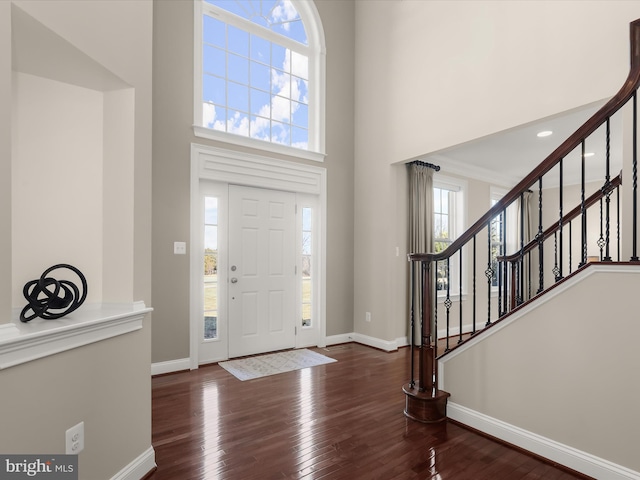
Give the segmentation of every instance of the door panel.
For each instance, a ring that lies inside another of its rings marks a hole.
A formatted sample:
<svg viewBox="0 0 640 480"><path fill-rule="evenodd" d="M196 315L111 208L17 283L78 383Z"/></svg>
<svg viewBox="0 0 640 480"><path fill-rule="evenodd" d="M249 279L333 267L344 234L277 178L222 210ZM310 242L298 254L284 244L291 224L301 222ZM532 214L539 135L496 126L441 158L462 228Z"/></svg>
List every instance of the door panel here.
<svg viewBox="0 0 640 480"><path fill-rule="evenodd" d="M237 186L229 186L229 193L229 303L229 356L234 357L295 347L296 284L295 265L296 258L295 237L295 194L271 190Z"/></svg>

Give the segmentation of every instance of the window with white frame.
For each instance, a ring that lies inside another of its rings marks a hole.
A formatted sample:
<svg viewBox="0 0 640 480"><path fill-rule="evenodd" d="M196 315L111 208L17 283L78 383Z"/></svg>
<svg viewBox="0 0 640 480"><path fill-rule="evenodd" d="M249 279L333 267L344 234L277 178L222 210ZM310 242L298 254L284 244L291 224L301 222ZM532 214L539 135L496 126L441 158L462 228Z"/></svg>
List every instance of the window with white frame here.
<svg viewBox="0 0 640 480"><path fill-rule="evenodd" d="M200 13L196 12L196 69L195 116L196 133L234 143L245 144L270 150L281 147L320 153L324 147L322 98L324 86L324 70L322 29L312 2L299 2L295 0L195 0Z"/></svg>
<svg viewBox="0 0 640 480"><path fill-rule="evenodd" d="M313 209L310 207L302 207L302 223L301 266L301 305L302 316L301 323L301 327L309 327L313 326L313 284L314 271L313 266Z"/></svg>
<svg viewBox="0 0 640 480"><path fill-rule="evenodd" d="M440 177L434 180L434 216L433 221L434 243L434 249L436 253L443 251L462 233L464 226L464 219L465 209L464 194L466 183L460 180ZM460 256L456 253L446 261L438 261L436 269L436 288L438 295L443 296L449 291L449 295L460 295Z"/></svg>
<svg viewBox="0 0 640 480"><path fill-rule="evenodd" d="M492 289L497 289L500 270L497 258L504 254L504 249L505 245L504 238L505 213L503 212L493 217L490 223L490 234L491 270L492 270L491 285ZM492 192L490 204L492 208L500 199L502 195Z"/></svg>
<svg viewBox="0 0 640 480"><path fill-rule="evenodd" d="M500 267L496 257L511 254L515 250L516 238L515 232L517 231L516 226L517 217L515 204L509 207L491 220L490 227L490 238L491 244L490 248L491 254L491 266L493 273L491 281L492 289L497 291L499 284L499 280L500 268L506 268L504 265ZM490 194L490 207L493 207L508 191L497 187L491 187Z"/></svg>

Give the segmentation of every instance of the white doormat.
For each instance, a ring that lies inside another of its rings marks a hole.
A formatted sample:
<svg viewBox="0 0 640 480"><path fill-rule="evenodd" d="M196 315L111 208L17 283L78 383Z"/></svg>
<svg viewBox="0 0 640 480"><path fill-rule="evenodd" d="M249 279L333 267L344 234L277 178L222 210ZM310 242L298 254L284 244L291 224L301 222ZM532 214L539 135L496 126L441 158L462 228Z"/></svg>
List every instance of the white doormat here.
<svg viewBox="0 0 640 480"><path fill-rule="evenodd" d="M240 380L243 381L286 372L329 363L338 361L308 349L297 349L270 354L244 358L219 363L219 365Z"/></svg>

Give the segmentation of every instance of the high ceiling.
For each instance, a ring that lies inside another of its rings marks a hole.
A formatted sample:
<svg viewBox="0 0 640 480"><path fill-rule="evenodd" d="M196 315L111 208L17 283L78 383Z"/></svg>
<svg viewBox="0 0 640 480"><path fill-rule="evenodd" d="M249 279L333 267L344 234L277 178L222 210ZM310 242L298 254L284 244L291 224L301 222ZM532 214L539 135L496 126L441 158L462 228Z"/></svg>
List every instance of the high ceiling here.
<svg viewBox="0 0 640 480"><path fill-rule="evenodd" d="M507 187L512 187L529 173L603 105L605 100L590 105L481 138L424 156L421 160L440 165L442 174L451 173L477 178ZM602 178L605 164L605 141L604 128L600 128L586 144L586 152L594 154L587 159L587 177ZM618 115L612 119L611 130L611 174L620 170L621 162L620 120ZM580 152L576 151L566 159L564 171L565 181L569 183L580 183ZM553 131L552 135L545 137L536 136L540 131ZM545 186L549 186L554 182L547 182Z"/></svg>

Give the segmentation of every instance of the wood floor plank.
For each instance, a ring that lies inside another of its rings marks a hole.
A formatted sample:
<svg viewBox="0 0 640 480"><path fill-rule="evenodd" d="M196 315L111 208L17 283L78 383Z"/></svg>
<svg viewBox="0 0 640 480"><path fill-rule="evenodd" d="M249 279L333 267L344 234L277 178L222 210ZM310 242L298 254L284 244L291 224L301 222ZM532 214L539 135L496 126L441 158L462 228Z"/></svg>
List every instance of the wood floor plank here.
<svg viewBox="0 0 640 480"><path fill-rule="evenodd" d="M339 361L330 364L242 382L217 365L204 366L198 370L154 377L152 383L152 438L158 469L147 480L266 480L273 479L340 480L369 479L392 480L417 479L506 480L543 478L567 480L588 478L560 468L486 437L452 422L430 425L420 424L403 416L405 398L401 387L407 380L409 349L389 353L356 344L347 344L316 351Z"/></svg>

